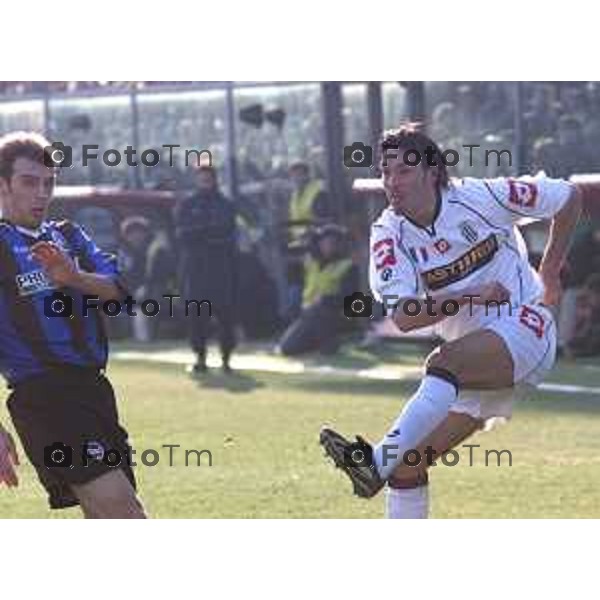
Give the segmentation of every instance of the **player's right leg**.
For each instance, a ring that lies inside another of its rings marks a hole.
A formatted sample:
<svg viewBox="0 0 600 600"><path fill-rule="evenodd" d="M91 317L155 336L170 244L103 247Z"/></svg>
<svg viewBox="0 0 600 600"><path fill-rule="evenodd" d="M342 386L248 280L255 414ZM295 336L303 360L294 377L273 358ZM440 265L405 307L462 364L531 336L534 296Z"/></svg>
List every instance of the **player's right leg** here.
<svg viewBox="0 0 600 600"><path fill-rule="evenodd" d="M94 370L63 366L60 370L56 370L17 386L8 401L9 412L26 454L48 494L50 507L56 509L67 508L85 502L84 513L88 516L143 517L143 510L135 495L135 477L129 461L130 450L125 429L120 425L113 388L107 378ZM112 466L108 459L111 450L121 457L120 466ZM94 454L88 451L94 447Z"/></svg>
<svg viewBox="0 0 600 600"><path fill-rule="evenodd" d="M115 468L86 483L77 485L72 484L71 489L79 502L86 518L116 519L146 518L143 506L137 496L132 484L121 469Z"/></svg>
<svg viewBox="0 0 600 600"><path fill-rule="evenodd" d="M455 447L483 427L484 421L465 413L450 412L447 418L419 444L416 450L421 458L420 463L412 467L404 463L397 466L387 482L386 497L386 517L391 518L427 518L429 510L429 479L428 475L429 465L425 458L428 447L432 448L435 453L432 457L435 462L446 452Z"/></svg>

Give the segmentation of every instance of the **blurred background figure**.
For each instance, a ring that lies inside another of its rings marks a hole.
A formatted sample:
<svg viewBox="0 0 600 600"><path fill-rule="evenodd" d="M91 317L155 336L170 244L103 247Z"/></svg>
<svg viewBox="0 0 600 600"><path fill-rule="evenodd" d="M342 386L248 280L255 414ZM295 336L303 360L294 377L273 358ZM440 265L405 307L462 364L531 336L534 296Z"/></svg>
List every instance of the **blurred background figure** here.
<svg viewBox="0 0 600 600"><path fill-rule="evenodd" d="M196 169L196 192L180 201L175 210L175 230L180 259L181 285L183 305L188 301L210 301L210 315L207 304L190 303L187 318L191 346L197 357L192 373L200 374L206 371L207 342L212 326L216 323L224 372L230 372L230 357L235 345L237 261L236 228L236 214L232 203L219 190L216 172L212 167L202 166Z"/></svg>
<svg viewBox="0 0 600 600"><path fill-rule="evenodd" d="M135 317L128 317L134 340L142 342L150 342L155 339L159 322L169 318L169 305L162 296L171 293L175 286L176 263L173 249L166 232L162 230L155 233L149 220L144 217L134 216L126 219L121 226L121 245L118 251L119 261L123 272L133 296L137 303L134 309L137 314ZM161 304L161 309L158 315L154 317L144 316L139 305L146 299L155 300Z"/></svg>
<svg viewBox="0 0 600 600"><path fill-rule="evenodd" d="M147 254L152 236L149 220L140 216L126 218L120 227L121 243L118 253L121 269L133 297L136 301L145 299L144 292L144 287L147 283ZM138 305L135 310L138 316L132 317L123 316L123 321L127 320L130 325L135 341L149 342L151 339L149 318L143 315Z"/></svg>
<svg viewBox="0 0 600 600"><path fill-rule="evenodd" d="M330 199L321 179L311 177L310 167L306 162L297 161L290 166L288 173L292 188L292 193L289 201L288 214L288 304L284 311L284 317L288 322L296 318L301 308L304 271L303 258L303 247L311 228L326 222L333 217Z"/></svg>
<svg viewBox="0 0 600 600"><path fill-rule="evenodd" d="M359 282L358 272L349 256L346 230L332 224L323 227L315 233L314 245L310 257L306 259L303 297L300 315L292 322L280 340L280 350L283 354L292 356L312 351L317 351L327 354L334 353L339 348L341 335L347 328L348 322L343 313L343 298L357 291Z"/></svg>
<svg viewBox="0 0 600 600"><path fill-rule="evenodd" d="M580 293L578 298L575 328L575 333L567 347L567 355L574 358L579 357L587 357L600 355L600 273L595 273L589 277Z"/></svg>
<svg viewBox="0 0 600 600"><path fill-rule="evenodd" d="M534 147L534 167L542 170L552 177L566 178L575 173L584 173L594 171L594 155L584 135L582 124L578 117L570 114L564 114L559 118L556 136L542 139Z"/></svg>
<svg viewBox="0 0 600 600"><path fill-rule="evenodd" d="M580 334L578 324L580 320L580 304L584 301L584 314L589 306L590 290L586 291L589 281L595 274L600 273L600 227L582 221L578 228L568 255L567 264L562 277L564 289L561 301L558 322L558 330L559 334L558 343L560 349L567 353L574 338Z"/></svg>

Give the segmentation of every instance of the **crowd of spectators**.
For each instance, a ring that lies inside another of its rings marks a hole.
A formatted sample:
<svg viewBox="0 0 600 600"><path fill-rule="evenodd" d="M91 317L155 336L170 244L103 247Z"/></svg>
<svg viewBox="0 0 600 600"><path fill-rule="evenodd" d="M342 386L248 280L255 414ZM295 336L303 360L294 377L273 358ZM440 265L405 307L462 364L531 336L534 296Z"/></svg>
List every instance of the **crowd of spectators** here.
<svg viewBox="0 0 600 600"><path fill-rule="evenodd" d="M324 268L329 260L302 249L302 239L330 221L336 201L324 188L324 123L320 86L317 82L285 86L241 87L233 91L239 114L235 124L237 169L241 196L231 200L236 207L236 241L240 248L241 275L249 294L261 298L264 321L279 322L281 330L300 327L299 318L307 316L307 301L303 296L306 273L317 264ZM450 172L456 176L490 177L516 174L514 146L520 121L523 146L521 171L536 173L539 169L554 177L568 177L574 173L600 172L600 160L593 150L600 141L600 84L595 82L524 82L518 86L509 82L426 82L426 103L429 131L443 149L458 149L461 161ZM124 148L136 137L141 148L160 148L163 143L180 144L182 148L209 149L221 173L226 158L226 95L224 90L198 91L197 82L1 82L0 95L5 98L50 93L49 126L53 137L73 146L74 152L90 139L103 148ZM577 233L565 275L566 296L561 319L563 351L576 355L600 351L598 331L591 326L600 292L592 274L600 270L600 234L585 220ZM126 164L110 169L97 162L86 169L64 169L60 177L65 184L108 184L178 192L183 198L197 192L196 179L180 152L168 166L164 155L158 167L129 169ZM353 136L361 137L366 115L366 93L359 83L350 85L344 93L344 118ZM152 239L142 236L142 223L130 223L133 246L122 231L130 264L148 276L152 261L132 261L133 247L149 249ZM383 84L384 107L394 106L395 115L385 114L384 121L397 123L403 116L405 93L399 84ZM246 304L237 311L247 327L265 330L255 309L253 319ZM132 109L128 92L137 89L137 137L133 131ZM155 332L143 330L147 324L141 321L135 326L139 339L151 338ZM511 150L512 165L506 152L497 164L496 154L486 157L485 150ZM263 118L275 109L279 110L280 121ZM299 169L289 168L296 157L304 157ZM517 95L520 99L521 119L516 118ZM14 128L14 123L1 121L2 128ZM464 146L476 144L471 156ZM292 336L292 353L296 353L296 338ZM170 93L176 83L182 92ZM245 107L250 118L241 118ZM101 99L102 91L112 92ZM74 163L81 162L74 153Z"/></svg>
<svg viewBox="0 0 600 600"><path fill-rule="evenodd" d="M107 90L114 91L120 91L152 89L163 87L168 87L192 85L197 82L185 81L178 82L174 81L169 82L151 81L14 81L0 81L0 95L15 97L31 95L64 93L64 94L94 91L102 92Z"/></svg>
<svg viewBox="0 0 600 600"><path fill-rule="evenodd" d="M575 173L594 172L600 170L600 158L592 150L600 141L600 82L523 82L521 86L524 146L524 171L544 170L549 176L566 177ZM431 119L430 130L433 138L439 141L442 148L462 149L462 145L481 144L481 149L473 149L473 167L469 165L468 148L461 155L461 159L453 174L463 176L490 176L514 174L515 164L509 165L508 156L504 155L499 166L493 154L485 162L485 150L512 150L515 139L515 111L517 90L515 85L507 82L441 82L428 84L427 99Z"/></svg>

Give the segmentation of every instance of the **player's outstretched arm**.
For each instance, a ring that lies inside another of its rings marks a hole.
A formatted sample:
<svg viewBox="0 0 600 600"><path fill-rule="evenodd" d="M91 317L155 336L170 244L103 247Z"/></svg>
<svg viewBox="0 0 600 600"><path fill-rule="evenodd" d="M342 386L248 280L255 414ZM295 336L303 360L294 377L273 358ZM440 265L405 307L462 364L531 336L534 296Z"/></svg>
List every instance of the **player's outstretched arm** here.
<svg viewBox="0 0 600 600"><path fill-rule="evenodd" d="M15 466L19 464L19 461L15 443L11 435L0 425L0 484L5 483L9 487L16 487L18 484L18 479L16 473Z"/></svg>
<svg viewBox="0 0 600 600"><path fill-rule="evenodd" d="M600 184L576 184L567 202L552 218L548 239L540 265L539 270L545 289L543 302L547 305L554 306L559 303L561 294L560 279L560 272L565 262L573 232L580 217L584 194L594 194L600 201Z"/></svg>

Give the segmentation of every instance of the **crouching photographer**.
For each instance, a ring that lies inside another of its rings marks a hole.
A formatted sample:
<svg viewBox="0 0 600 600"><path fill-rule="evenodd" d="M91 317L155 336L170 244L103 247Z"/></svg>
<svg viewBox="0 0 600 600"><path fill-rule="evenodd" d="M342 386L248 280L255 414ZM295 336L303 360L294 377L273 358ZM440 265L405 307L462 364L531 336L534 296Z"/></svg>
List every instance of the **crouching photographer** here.
<svg viewBox="0 0 600 600"><path fill-rule="evenodd" d="M341 309L344 297L351 294L358 288L358 271L348 254L348 239L345 229L335 225L326 225L315 232L309 255L304 264L304 287L301 313L284 332L279 345L281 353L291 356L313 351L319 351L323 353L333 353L338 349L341 337L348 322Z"/></svg>

